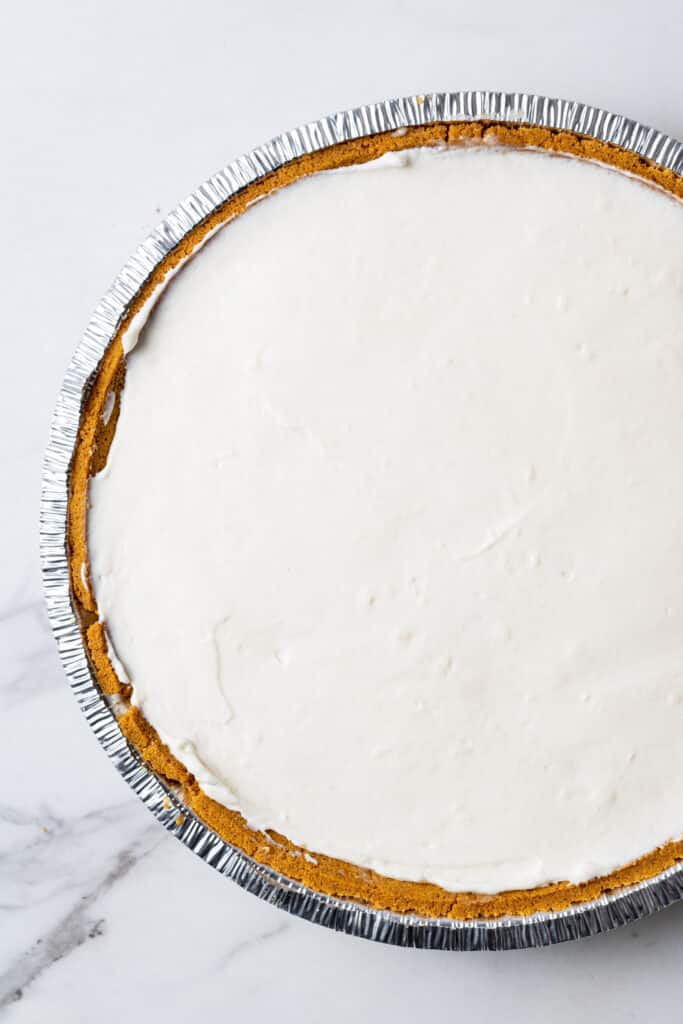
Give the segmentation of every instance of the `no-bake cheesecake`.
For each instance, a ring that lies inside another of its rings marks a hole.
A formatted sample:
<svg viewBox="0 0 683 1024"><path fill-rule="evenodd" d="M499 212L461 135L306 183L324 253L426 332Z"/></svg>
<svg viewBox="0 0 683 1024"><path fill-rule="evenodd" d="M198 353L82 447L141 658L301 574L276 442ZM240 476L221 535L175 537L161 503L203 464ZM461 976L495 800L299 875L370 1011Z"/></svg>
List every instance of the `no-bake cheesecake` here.
<svg viewBox="0 0 683 1024"><path fill-rule="evenodd" d="M500 125L464 124L414 129L336 146L289 165L247 188L189 235L152 276L108 350L85 407L72 473L69 531L73 591L98 681L116 700L123 731L153 769L178 785L195 813L245 853L322 892L393 910L468 918L561 908L656 874L683 855L683 811L677 789L683 774L683 481L678 466L683 437L683 187L680 178L613 147L565 133Z"/></svg>

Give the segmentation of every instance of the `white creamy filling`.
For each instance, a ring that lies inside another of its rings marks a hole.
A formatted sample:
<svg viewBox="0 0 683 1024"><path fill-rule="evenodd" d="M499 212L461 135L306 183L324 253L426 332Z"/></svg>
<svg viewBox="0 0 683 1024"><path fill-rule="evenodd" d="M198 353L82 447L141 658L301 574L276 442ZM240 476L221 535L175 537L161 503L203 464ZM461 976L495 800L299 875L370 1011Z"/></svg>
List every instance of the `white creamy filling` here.
<svg viewBox="0 0 683 1024"><path fill-rule="evenodd" d="M314 176L274 194L221 231L183 268L151 314L129 363L119 422L106 469L92 481L89 542L98 607L134 685L134 699L177 757L195 771L206 790L259 828L273 827L305 847L398 877L487 892L566 879L575 883L609 871L683 832L683 571L683 263L683 209L673 200L606 168L535 153L466 148L377 161L369 174L342 171Z"/></svg>

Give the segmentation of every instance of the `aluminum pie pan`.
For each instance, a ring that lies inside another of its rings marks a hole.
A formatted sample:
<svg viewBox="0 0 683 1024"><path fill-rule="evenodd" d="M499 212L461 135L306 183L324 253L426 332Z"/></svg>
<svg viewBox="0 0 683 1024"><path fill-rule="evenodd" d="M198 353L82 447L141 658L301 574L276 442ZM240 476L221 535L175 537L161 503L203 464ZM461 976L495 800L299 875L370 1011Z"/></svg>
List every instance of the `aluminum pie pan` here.
<svg viewBox="0 0 683 1024"><path fill-rule="evenodd" d="M40 525L41 568L48 615L69 684L96 737L125 780L165 828L204 861L251 893L297 916L348 934L406 947L458 950L497 950L536 947L601 933L665 908L683 897L683 861L650 879L559 911L481 920L442 919L384 911L317 892L250 858L204 824L148 765L124 737L113 710L92 673L71 595L67 540L67 513L70 467L76 444L82 406L95 372L124 315L157 265L201 222L248 185L303 156L335 144L411 127L453 122L485 121L564 130L616 146L683 176L683 143L623 116L571 101L528 94L479 91L429 94L389 100L341 112L286 132L234 161L205 182L176 207L132 255L96 309L68 368L58 397L43 465Z"/></svg>

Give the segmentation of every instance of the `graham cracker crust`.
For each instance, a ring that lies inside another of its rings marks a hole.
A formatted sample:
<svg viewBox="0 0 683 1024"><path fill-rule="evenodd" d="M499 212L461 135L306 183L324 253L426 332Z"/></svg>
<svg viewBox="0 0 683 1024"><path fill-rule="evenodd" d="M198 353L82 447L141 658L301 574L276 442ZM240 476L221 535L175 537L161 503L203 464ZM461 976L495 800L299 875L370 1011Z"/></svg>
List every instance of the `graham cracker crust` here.
<svg viewBox="0 0 683 1024"><path fill-rule="evenodd" d="M448 891L430 883L396 880L314 851L304 851L276 832L254 832L240 814L207 797L191 774L170 752L139 710L130 703L131 686L118 678L109 656L104 624L99 620L97 605L91 586L87 542L88 479L105 465L116 427L125 379L125 356L121 339L132 319L176 265L191 254L208 233L242 213L252 201L314 172L373 160L386 152L424 146L461 145L493 145L540 149L608 164L683 198L683 178L618 147L565 131L500 123L462 122L411 128L335 145L276 170L234 196L190 232L152 273L131 306L101 362L84 405L71 471L67 529L72 595L94 675L105 695L117 694L118 721L129 742L153 770L182 791L183 799L193 812L224 839L255 860L316 891L380 909L423 916L460 919L495 918L561 910L651 878L683 859L683 840L668 843L609 874L578 885L559 882L535 888L488 894ZM105 402L115 403L105 423Z"/></svg>

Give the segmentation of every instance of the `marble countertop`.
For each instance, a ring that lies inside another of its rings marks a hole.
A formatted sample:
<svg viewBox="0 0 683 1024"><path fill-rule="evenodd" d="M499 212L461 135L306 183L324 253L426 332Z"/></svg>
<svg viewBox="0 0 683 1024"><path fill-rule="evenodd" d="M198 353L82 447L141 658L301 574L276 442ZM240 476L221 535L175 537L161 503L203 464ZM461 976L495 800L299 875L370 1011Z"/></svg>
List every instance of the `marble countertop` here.
<svg viewBox="0 0 683 1024"><path fill-rule="evenodd" d="M134 247L176 201L229 159L283 129L340 108L388 96L429 90L486 87L569 96L632 115L676 135L683 136L683 10L675 1L562 4L488 2L481 11L462 0L348 0L343 5L209 0L50 4L42 0L5 10L0 38L0 79L4 98L1 212L3 311L0 465L3 483L3 528L0 534L0 711L2 718L0 822L0 1014L10 1022L119 1022L134 1003L131 1020L182 1022L220 1013L231 1019L341 1021L351 1017L408 1020L452 1011L484 1021L665 1020L677 1013L683 937L683 905L611 935L545 950L492 954L449 954L389 948L328 932L264 905L212 871L165 833L116 774L86 727L64 680L44 613L38 574L37 535L41 459L56 393L70 355L96 301Z"/></svg>

